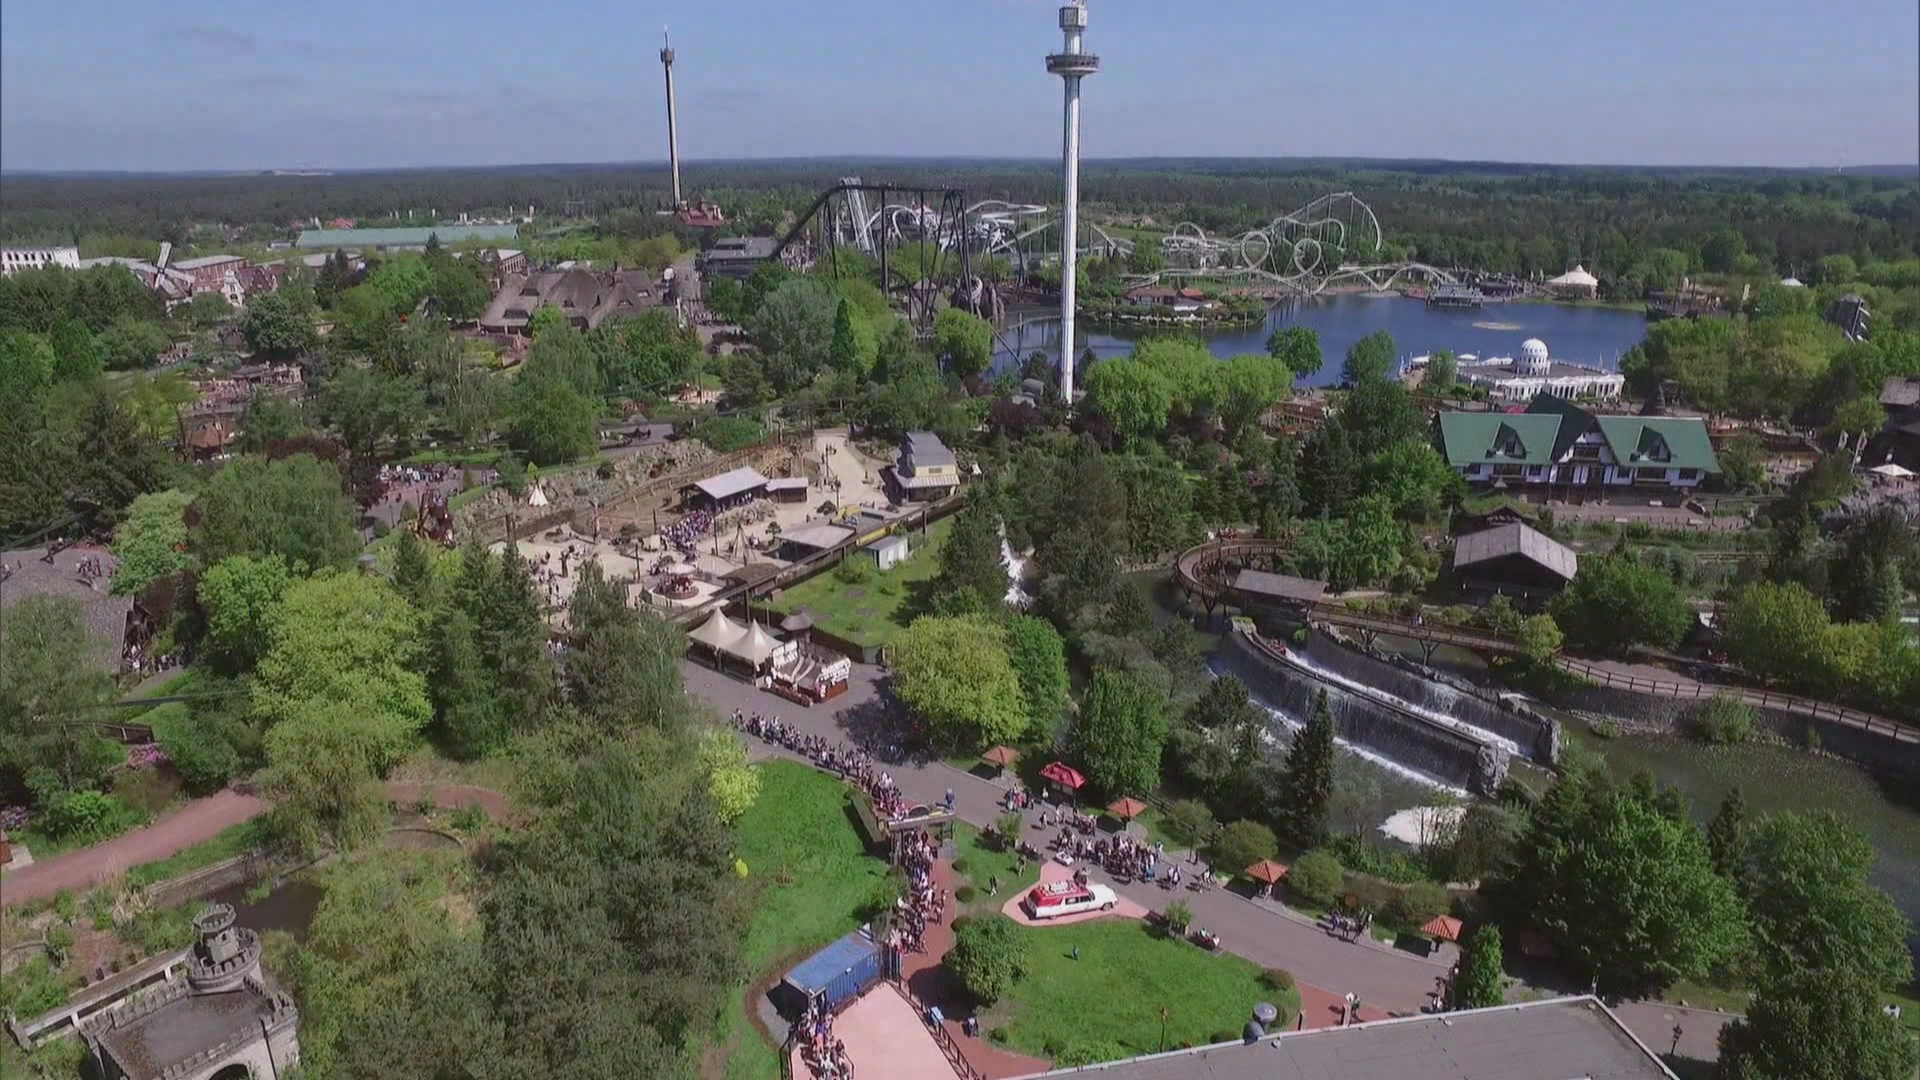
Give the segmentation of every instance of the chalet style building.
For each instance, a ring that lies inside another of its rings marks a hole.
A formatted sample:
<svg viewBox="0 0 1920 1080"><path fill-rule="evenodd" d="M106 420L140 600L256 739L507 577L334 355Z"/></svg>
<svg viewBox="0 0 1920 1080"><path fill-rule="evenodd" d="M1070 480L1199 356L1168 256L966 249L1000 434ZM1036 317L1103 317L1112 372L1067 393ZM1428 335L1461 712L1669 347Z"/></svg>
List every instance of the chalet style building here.
<svg viewBox="0 0 1920 1080"><path fill-rule="evenodd" d="M1443 455L1474 486L1583 492L1595 495L1630 492L1681 493L1697 488L1707 476L1721 471L1703 419L1696 418L1621 416L1596 416L1563 399L1542 393L1521 413L1444 412L1439 419Z"/></svg>

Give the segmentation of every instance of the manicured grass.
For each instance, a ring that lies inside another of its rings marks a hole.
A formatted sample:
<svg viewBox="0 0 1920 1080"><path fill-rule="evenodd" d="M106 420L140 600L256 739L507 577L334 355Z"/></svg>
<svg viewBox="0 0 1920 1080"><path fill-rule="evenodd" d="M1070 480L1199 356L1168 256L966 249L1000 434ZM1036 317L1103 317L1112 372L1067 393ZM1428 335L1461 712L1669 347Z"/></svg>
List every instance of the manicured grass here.
<svg viewBox="0 0 1920 1080"><path fill-rule="evenodd" d="M1019 859L1013 852L1001 850L996 840L979 829L964 823L955 825L959 853L954 863L957 874L967 880L963 883L956 879L956 903L959 908L970 911L998 910L1008 898L1031 886L1039 877L1039 864L1028 861L1023 869L1016 870ZM1000 880L1000 891L992 897L987 895L988 884L995 876ZM1037 838L1042 834L1029 832L1029 839ZM960 893L961 889L970 889L972 893Z"/></svg>
<svg viewBox="0 0 1920 1080"><path fill-rule="evenodd" d="M139 887L170 879L266 845L268 836L264 817L230 826L209 839L182 849L166 859L134 866L127 871L126 880L129 885Z"/></svg>
<svg viewBox="0 0 1920 1080"><path fill-rule="evenodd" d="M749 869L743 885L755 891L754 916L748 930L744 950L749 986L756 986L857 926L854 911L884 877L887 864L867 854L846 807L846 787L842 782L794 762L770 761L761 765L762 785L758 800L739 820L737 856ZM746 1012L758 1003L750 1002L744 1008L730 1008L719 1041L728 1048L725 1073L729 1080L761 1080L779 1075L776 1051L751 1025ZM736 987L736 999L744 995L748 986Z"/></svg>
<svg viewBox="0 0 1920 1080"><path fill-rule="evenodd" d="M937 570L937 553L951 527L951 518L935 523L926 535L909 534L912 554L907 562L886 573L875 572L864 582L853 586L839 580L833 570L826 571L783 593L774 605L784 616L804 607L810 611L818 628L857 644L871 646L888 644L901 634L917 612L918 585L932 578ZM866 558L865 553L856 553L849 558Z"/></svg>
<svg viewBox="0 0 1920 1080"><path fill-rule="evenodd" d="M1230 954L1212 955L1183 940L1164 937L1140 920L1109 918L1074 925L1023 929L1029 945L1029 970L1008 999L994 1006L983 1021L994 1038L1014 1049L1040 1056L1098 1061L1238 1038L1256 1003L1266 1001L1283 1008L1283 1025L1299 1012L1298 991L1274 992L1259 983L1260 967ZM1161 1007L1167 1010L1164 1048L1161 1043Z"/></svg>

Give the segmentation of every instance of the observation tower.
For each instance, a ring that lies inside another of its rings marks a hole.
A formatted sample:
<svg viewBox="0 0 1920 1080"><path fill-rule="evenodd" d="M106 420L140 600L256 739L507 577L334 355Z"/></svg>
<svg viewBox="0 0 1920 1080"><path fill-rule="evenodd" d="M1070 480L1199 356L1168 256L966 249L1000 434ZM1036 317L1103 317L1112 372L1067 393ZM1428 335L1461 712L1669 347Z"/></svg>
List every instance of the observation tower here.
<svg viewBox="0 0 1920 1080"><path fill-rule="evenodd" d="M663 29L663 46L658 55L663 65L665 80L669 150L673 208L678 209L684 205L682 194L678 156L673 73L675 54Z"/></svg>
<svg viewBox="0 0 1920 1080"><path fill-rule="evenodd" d="M1074 391L1075 339L1075 273L1077 234L1080 93L1082 77L1098 72L1099 58L1083 51L1082 35L1087 25L1087 10L1083 0L1059 8L1059 26L1064 36L1063 50L1046 58L1048 72L1060 76L1064 81L1063 200L1061 235L1061 305L1060 332L1062 397L1071 409Z"/></svg>

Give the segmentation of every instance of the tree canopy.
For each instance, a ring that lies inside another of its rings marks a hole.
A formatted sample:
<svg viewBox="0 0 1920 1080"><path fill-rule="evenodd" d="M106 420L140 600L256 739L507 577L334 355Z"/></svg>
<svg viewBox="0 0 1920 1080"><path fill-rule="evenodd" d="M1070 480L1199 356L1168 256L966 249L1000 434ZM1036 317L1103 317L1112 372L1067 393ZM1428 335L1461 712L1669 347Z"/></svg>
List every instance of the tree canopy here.
<svg viewBox="0 0 1920 1080"><path fill-rule="evenodd" d="M963 751L978 751L995 744L1018 741L1028 729L1029 713L1018 676L1009 657L1005 631L981 615L951 616L923 616L915 620L895 643L892 664L895 694L927 724L929 738L937 745Z"/></svg>

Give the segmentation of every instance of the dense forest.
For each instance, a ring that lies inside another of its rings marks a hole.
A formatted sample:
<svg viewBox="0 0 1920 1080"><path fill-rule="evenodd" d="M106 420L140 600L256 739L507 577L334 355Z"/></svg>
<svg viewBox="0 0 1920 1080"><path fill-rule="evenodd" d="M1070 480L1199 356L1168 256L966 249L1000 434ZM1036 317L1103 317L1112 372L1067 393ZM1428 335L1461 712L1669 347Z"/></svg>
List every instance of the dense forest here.
<svg viewBox="0 0 1920 1080"><path fill-rule="evenodd" d="M1510 273L1557 272L1574 260L1623 272L1658 248L1700 253L1716 233L1734 232L1752 271L1800 272L1823 256L1845 254L1863 262L1911 258L1920 248L1920 182L1913 177L1754 170L1642 170L1423 162L1224 160L1089 161L1083 173L1083 198L1091 214L1153 229L1188 219L1214 232L1254 228L1329 191L1354 190L1375 209L1395 254ZM535 212L536 220L626 219L635 234L659 228L651 212L667 202L667 171L656 165L586 165L348 173L319 176L10 176L0 188L0 240L80 244L90 256L161 240L203 246L286 237L302 220L346 216L368 225L399 219ZM765 232L841 177L962 187L970 197L1042 203L1058 201L1057 172L1048 161L818 160L693 165L685 170L690 190L723 204L743 230Z"/></svg>

